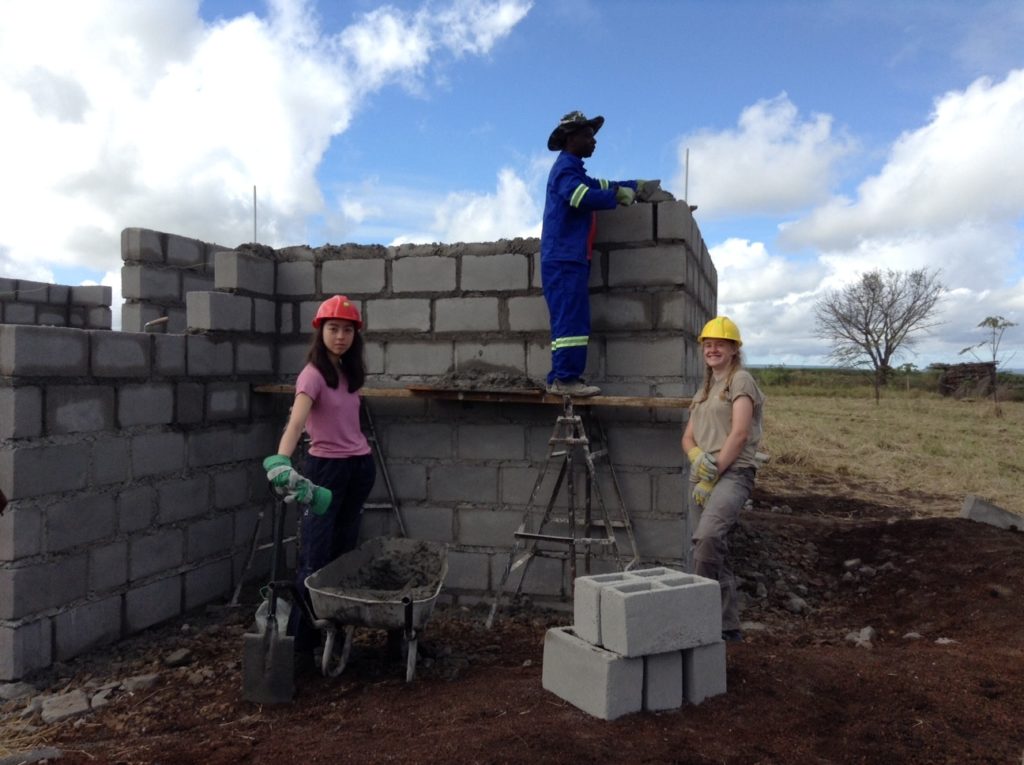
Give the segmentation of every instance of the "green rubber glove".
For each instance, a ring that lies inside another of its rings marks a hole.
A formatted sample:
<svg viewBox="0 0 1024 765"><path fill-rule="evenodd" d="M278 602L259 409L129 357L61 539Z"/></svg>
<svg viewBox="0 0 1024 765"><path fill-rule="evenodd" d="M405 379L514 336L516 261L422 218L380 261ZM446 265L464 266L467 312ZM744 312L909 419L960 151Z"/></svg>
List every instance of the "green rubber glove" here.
<svg viewBox="0 0 1024 765"><path fill-rule="evenodd" d="M693 488L692 497L695 504L699 507L703 508L711 494L715 483L714 481L702 480Z"/></svg>
<svg viewBox="0 0 1024 765"><path fill-rule="evenodd" d="M646 184L646 180L635 179L636 187L636 195L639 196L643 192L645 184Z"/></svg>
<svg viewBox="0 0 1024 765"><path fill-rule="evenodd" d="M629 206L635 201L635 193L631 188L624 186L619 186L616 191L616 197L617 203L621 206Z"/></svg>
<svg viewBox="0 0 1024 765"><path fill-rule="evenodd" d="M271 484L274 490L279 496L284 497L288 492L290 480L294 472L290 458L279 454L275 454L264 459L262 465L267 474L267 479Z"/></svg>

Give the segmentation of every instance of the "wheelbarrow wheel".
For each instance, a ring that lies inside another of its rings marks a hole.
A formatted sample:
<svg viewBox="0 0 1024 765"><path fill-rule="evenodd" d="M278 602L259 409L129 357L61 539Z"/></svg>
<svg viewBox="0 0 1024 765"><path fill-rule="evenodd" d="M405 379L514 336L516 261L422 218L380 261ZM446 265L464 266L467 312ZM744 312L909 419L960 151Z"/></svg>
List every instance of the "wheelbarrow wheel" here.
<svg viewBox="0 0 1024 765"><path fill-rule="evenodd" d="M321 672L323 676L332 678L340 676L344 670L350 655L356 625L346 625L344 629L344 641L341 653L333 667L331 661L334 657L334 647L337 631L332 625L326 628L326 635L321 664Z"/></svg>

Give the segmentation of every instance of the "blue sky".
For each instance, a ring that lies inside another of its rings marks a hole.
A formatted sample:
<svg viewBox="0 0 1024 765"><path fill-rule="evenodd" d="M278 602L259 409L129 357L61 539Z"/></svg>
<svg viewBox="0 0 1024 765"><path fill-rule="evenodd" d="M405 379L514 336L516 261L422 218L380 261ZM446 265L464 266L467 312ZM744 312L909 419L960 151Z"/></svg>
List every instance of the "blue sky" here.
<svg viewBox="0 0 1024 765"><path fill-rule="evenodd" d="M684 0L447 0L436 2L178 0L126 3L116 0L0 0L0 104L6 140L0 143L0 275L70 283L93 281L119 286L119 232L127 226L154 228L232 246L252 239L252 186L259 188L259 240L270 245L478 241L539 234L544 180L553 157L544 144L560 115L575 108L607 118L587 169L606 179L657 178L679 198L684 194L683 156L690 150L689 198L720 275L719 308L739 321L752 364L822 364L829 348L813 334L813 302L870 268L937 268L947 289L937 326L903 362L955 361L958 350L983 338L974 325L995 313L1024 325L1024 15L1022 2L688 2ZM1024 345L1024 326L1007 333L1007 350Z"/></svg>

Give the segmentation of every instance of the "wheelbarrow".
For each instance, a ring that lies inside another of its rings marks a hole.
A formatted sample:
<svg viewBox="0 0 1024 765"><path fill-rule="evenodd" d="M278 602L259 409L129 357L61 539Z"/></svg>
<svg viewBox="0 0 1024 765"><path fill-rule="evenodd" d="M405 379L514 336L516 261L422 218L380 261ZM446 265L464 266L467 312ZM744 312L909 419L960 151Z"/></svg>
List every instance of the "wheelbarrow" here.
<svg viewBox="0 0 1024 765"><path fill-rule="evenodd" d="M366 627L393 631L402 630L406 641L406 682L411 682L415 672L418 634L428 621L447 574L447 546L441 543L403 538L378 537L367 541L308 576L305 581L312 607L312 624L326 634L320 670L325 677L337 677L343 672L348 661L356 627ZM339 629L344 632L344 643L339 657L333 655Z"/></svg>

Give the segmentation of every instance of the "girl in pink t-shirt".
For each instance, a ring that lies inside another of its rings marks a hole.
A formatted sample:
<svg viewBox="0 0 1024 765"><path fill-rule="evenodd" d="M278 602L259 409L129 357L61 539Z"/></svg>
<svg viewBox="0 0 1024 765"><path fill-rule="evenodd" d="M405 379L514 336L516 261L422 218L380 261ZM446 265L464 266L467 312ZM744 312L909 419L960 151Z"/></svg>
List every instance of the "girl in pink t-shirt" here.
<svg viewBox="0 0 1024 765"><path fill-rule="evenodd" d="M358 392L366 377L361 317L355 304L344 296L334 296L321 304L312 323L315 330L307 356L307 362L296 381L296 393L289 420L278 446L278 455L291 458L304 430L309 434L310 444L302 473L314 484L332 490L332 501L323 514L315 514L307 504L300 520L301 528L296 576L298 589L306 598L305 578L357 545L364 503L374 484L376 470L370 447L360 427L360 399ZM319 632L301 616L301 609L292 609L289 632L295 636L295 650L307 664L319 640Z"/></svg>

